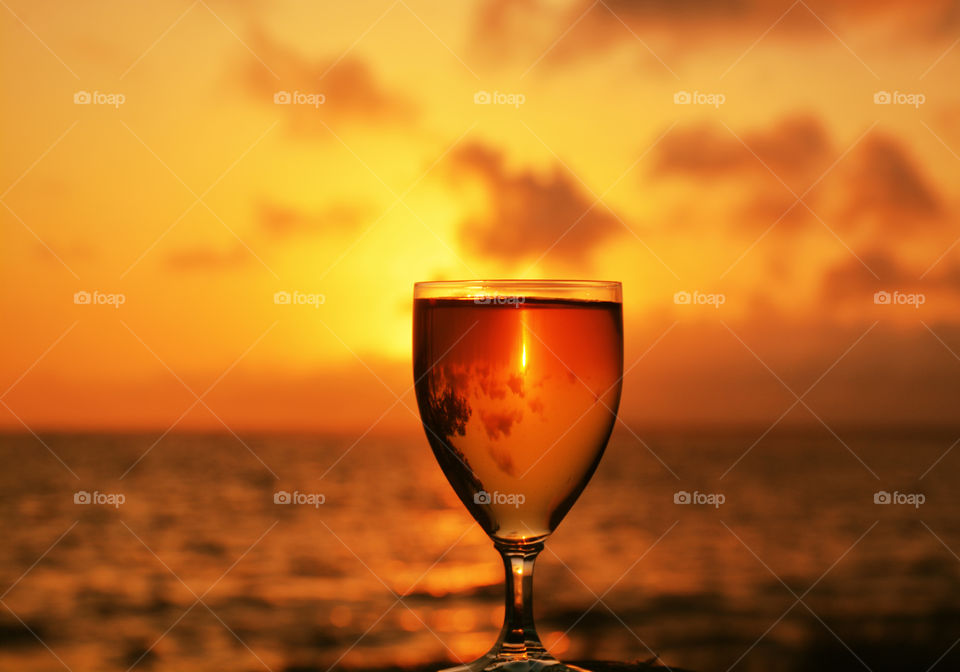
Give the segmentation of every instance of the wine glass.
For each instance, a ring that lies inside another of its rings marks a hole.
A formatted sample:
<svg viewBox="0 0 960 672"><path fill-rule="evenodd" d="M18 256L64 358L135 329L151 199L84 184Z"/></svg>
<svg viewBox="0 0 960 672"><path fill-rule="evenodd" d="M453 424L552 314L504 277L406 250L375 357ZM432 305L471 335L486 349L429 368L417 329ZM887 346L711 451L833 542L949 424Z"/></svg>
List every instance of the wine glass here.
<svg viewBox="0 0 960 672"><path fill-rule="evenodd" d="M496 643L482 658L449 671L476 672L483 670L580 670L553 659L540 642L533 623L532 578L534 562L544 543L577 499L597 467L613 427L620 398L623 363L622 299L620 282L545 280L419 282L414 285L413 357L416 394L420 416L435 457L461 501L494 542L503 559L506 572L505 622Z"/></svg>

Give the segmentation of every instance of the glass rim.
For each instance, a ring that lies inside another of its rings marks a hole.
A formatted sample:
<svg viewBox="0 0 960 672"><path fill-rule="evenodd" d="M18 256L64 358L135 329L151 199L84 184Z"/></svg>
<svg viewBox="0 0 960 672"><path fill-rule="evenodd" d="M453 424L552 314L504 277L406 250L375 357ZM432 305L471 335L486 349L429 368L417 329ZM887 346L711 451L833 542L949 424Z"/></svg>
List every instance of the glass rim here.
<svg viewBox="0 0 960 672"><path fill-rule="evenodd" d="M475 280L454 280L424 281L414 283L414 298L471 298L491 296L522 296L530 298L542 297L547 298L576 298L590 300L622 301L622 285L621 281L556 279L477 279Z"/></svg>
<svg viewBox="0 0 960 672"><path fill-rule="evenodd" d="M463 289L475 287L488 288L521 288L574 289L579 288L590 289L615 288L623 286L620 281L589 280L555 279L535 279L531 280L515 279L477 279L475 280L458 280L420 281L414 283L414 288L435 289L449 288L454 289Z"/></svg>

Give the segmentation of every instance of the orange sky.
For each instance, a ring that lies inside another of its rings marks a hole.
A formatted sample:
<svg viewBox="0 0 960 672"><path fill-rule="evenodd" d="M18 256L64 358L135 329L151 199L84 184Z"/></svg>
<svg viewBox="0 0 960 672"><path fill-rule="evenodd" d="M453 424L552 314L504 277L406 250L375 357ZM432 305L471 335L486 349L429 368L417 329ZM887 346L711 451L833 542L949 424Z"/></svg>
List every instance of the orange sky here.
<svg viewBox="0 0 960 672"><path fill-rule="evenodd" d="M0 9L3 105L0 109L0 228L2 232L0 422L7 429L247 429L347 431L416 428L409 361L412 282L477 277L579 277L623 280L627 331L624 417L644 423L771 423L792 406L784 422L879 423L953 423L960 391L960 227L958 221L960 10L956 2L905 3L613 2L348 3L319 6L288 2L49 3L9 0ZM676 293L723 294L722 306L677 304ZM121 306L75 304L74 294L123 295ZM277 291L324 297L322 304L277 305ZM922 296L923 304L875 304L877 290L899 297ZM274 103L277 92L290 92L292 104ZM492 104L476 104L477 92L491 93ZM74 103L78 91L90 93L91 104Z"/></svg>

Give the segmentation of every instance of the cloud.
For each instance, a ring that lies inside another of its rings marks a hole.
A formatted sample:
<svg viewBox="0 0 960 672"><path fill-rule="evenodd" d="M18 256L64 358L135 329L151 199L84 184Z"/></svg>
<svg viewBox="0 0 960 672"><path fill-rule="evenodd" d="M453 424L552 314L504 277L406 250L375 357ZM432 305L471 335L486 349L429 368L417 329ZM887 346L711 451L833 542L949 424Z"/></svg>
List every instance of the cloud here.
<svg viewBox="0 0 960 672"><path fill-rule="evenodd" d="M488 438L492 441L498 440L502 437L509 437L514 423L519 423L522 419L523 415L522 410L514 409L502 410L504 411L480 410L480 419L485 429ZM506 470L512 472L512 468L507 470L505 466L502 462L500 466ZM509 459L509 452L504 456Z"/></svg>
<svg viewBox="0 0 960 672"><path fill-rule="evenodd" d="M462 242L474 252L510 261L527 258L535 259L549 250L548 255L567 262L583 262L596 246L624 230L619 221L602 205L592 205L594 201L559 165L548 175L539 175L531 171L509 172L500 152L479 144L469 144L452 154L453 174L456 180L467 178L479 181L486 193L487 212L468 217L462 224L460 234Z"/></svg>
<svg viewBox="0 0 960 672"><path fill-rule="evenodd" d="M960 261L956 258L947 258L924 275L924 268L914 267L897 258L895 251L875 248L855 257L851 256L831 267L823 274L820 285L820 293L824 303L834 304L850 300L861 300L866 307L872 300L873 292L882 291L918 292L928 294L950 295L960 298Z"/></svg>
<svg viewBox="0 0 960 672"><path fill-rule="evenodd" d="M811 176L817 170L826 169L831 158L832 143L822 123L810 114L788 116L770 128L737 134L716 125L704 124L670 132L658 145L653 169L658 173L710 179L739 178L745 173L768 175L771 171L787 182ZM791 185L794 190L803 187Z"/></svg>
<svg viewBox="0 0 960 672"><path fill-rule="evenodd" d="M657 50L673 61L693 52L693 47L711 43L734 42L744 48L770 28L776 30L780 39L787 37L806 41L835 39L834 33L863 28L866 22L900 39L953 38L960 21L960 4L953 0L932 0L919 12L915 3L904 0L866 0L838 3L771 3L758 0L607 0L599 4L591 0L578 0L561 8L532 0L521 3L490 0L480 4L475 17L473 43L484 47L486 53L515 53L519 45L531 44L530 33L520 32L522 26L551 25L551 29L534 41L531 53L549 49L547 61L562 64L585 57L593 57L621 46L633 48L647 57L650 40L657 42Z"/></svg>
<svg viewBox="0 0 960 672"><path fill-rule="evenodd" d="M266 201L258 207L257 216L261 229L274 236L281 237L326 233L347 230L354 230L370 215L366 209L345 202L333 204L318 212L314 213Z"/></svg>
<svg viewBox="0 0 960 672"><path fill-rule="evenodd" d="M701 124L673 130L658 144L647 178L678 178L698 183L704 198L709 197L708 191L717 188L734 189L738 203L732 206L725 203L721 206L732 210L730 218L735 229L756 234L777 223L776 231L783 233L797 232L812 219L804 205L795 205L796 199L792 193L803 194L829 166L838 152L821 120L809 114L796 114L783 118L768 128L739 132L714 124ZM804 201L813 206L817 201L818 193L805 195Z"/></svg>
<svg viewBox="0 0 960 672"><path fill-rule="evenodd" d="M470 39L470 48L483 60L501 62L514 58L528 47L531 40L531 32L537 25L543 25L545 17L551 17L550 8L543 5L541 0L488 0L478 4L473 20L473 27ZM538 16L541 20L536 22Z"/></svg>
<svg viewBox="0 0 960 672"><path fill-rule="evenodd" d="M909 236L945 223L943 198L900 138L873 131L844 157L844 148L833 140L820 120L808 114L788 116L768 128L737 133L713 123L672 130L658 145L649 178L677 177L699 183L706 189L730 185L740 195L742 204L735 217L737 229L763 231L776 221L779 233L797 232L814 218L803 204L797 204L791 190L841 234ZM838 158L842 163L830 168Z"/></svg>
<svg viewBox="0 0 960 672"><path fill-rule="evenodd" d="M919 276L922 271L912 271L886 251L875 249L859 255L859 259L852 256L829 268L823 275L821 282L822 293L825 298L866 297L886 285L906 289L915 289L920 285ZM873 272L880 278L874 277Z"/></svg>
<svg viewBox="0 0 960 672"><path fill-rule="evenodd" d="M912 234L918 230L918 223L933 225L940 223L943 212L942 199L922 171L921 167L907 151L902 142L892 136L874 135L864 140L855 153L850 168L844 171L843 193L845 202L838 222L842 230L869 229L872 234Z"/></svg>
<svg viewBox="0 0 960 672"><path fill-rule="evenodd" d="M268 104L274 104L274 97L278 92L299 93L306 95L323 95L323 102L318 104L306 102L276 105L287 114L294 131L301 132L326 132L321 120L325 122L331 119L358 121L408 121L415 116L416 108L409 99L390 89L381 82L368 64L358 57L347 56L338 61L332 58L312 59L269 37L261 31L256 31L250 39L251 49L278 75L279 80L258 62L247 64L244 80L250 93Z"/></svg>
<svg viewBox="0 0 960 672"><path fill-rule="evenodd" d="M747 14L748 4L737 0L717 0L706 2L699 0L607 0L600 4L591 0L578 0L563 7L536 0L512 3L502 0L490 0L481 3L475 16L472 43L480 53L496 58L515 55L519 50L527 50L529 60L542 58L555 64L563 64L587 55L595 56L623 44L632 45L648 53L635 37L638 31L647 34L652 28L667 35L690 35L690 31L698 25L714 25L734 21L734 16ZM549 26L550 30L537 30L543 26Z"/></svg>

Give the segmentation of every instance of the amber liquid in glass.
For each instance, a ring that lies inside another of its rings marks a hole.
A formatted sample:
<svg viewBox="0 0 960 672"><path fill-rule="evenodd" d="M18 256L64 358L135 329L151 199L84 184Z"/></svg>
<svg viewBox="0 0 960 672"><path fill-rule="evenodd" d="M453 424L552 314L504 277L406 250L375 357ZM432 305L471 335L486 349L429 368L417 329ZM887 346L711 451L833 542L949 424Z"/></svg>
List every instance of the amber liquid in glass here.
<svg viewBox="0 0 960 672"><path fill-rule="evenodd" d="M622 361L622 311L619 302L502 297L496 298L414 299L414 371L418 404L428 440L444 473L469 511L492 537L507 540L540 539L553 531L579 496L599 462L615 421L620 396Z"/></svg>

